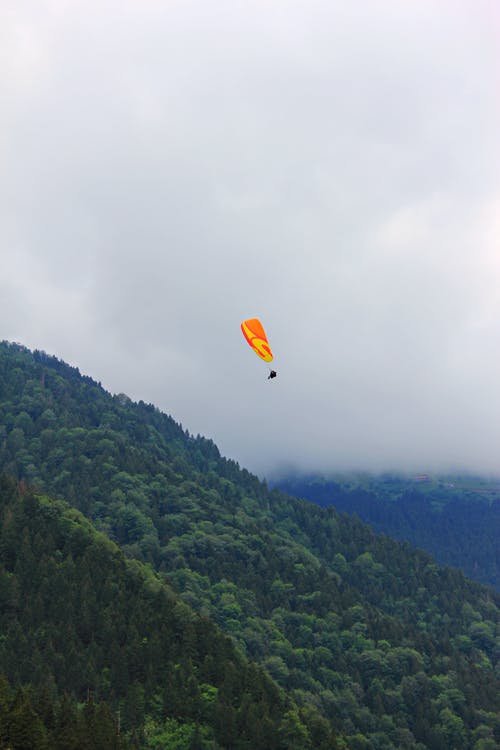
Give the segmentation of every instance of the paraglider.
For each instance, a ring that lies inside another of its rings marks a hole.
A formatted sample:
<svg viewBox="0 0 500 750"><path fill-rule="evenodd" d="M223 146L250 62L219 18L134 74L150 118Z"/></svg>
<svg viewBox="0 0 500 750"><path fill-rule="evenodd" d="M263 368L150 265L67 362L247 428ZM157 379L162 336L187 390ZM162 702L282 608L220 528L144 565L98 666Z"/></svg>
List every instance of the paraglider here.
<svg viewBox="0 0 500 750"><path fill-rule="evenodd" d="M248 343L257 355L266 362L272 362L273 356L263 325L257 317L243 321L241 325L242 332ZM275 370L271 370L268 379L276 378L277 374Z"/></svg>

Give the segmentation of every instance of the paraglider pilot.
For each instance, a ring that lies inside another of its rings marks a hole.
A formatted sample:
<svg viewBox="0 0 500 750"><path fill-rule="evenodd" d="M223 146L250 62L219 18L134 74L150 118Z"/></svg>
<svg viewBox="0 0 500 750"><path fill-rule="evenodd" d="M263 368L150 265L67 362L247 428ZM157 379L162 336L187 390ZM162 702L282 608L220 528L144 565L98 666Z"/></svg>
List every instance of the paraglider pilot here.
<svg viewBox="0 0 500 750"><path fill-rule="evenodd" d="M244 336L250 346L259 357L269 364L273 359L273 355L265 332L261 322L258 318L246 319L241 324L241 329ZM270 373L267 379L272 379L278 376L275 370L270 369Z"/></svg>

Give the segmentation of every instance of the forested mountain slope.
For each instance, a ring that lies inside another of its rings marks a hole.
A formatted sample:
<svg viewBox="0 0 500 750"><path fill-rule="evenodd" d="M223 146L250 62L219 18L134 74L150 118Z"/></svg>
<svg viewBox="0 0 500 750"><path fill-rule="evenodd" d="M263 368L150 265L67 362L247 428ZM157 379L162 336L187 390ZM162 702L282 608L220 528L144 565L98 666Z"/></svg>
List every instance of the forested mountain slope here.
<svg viewBox="0 0 500 750"><path fill-rule="evenodd" d="M13 481L0 476L0 670L14 684L45 692L45 697L62 700L65 693L88 703L74 722L74 735L90 712L89 697L107 700L108 707L102 716L97 712L106 740L90 746L95 748L142 747L192 747L197 736L197 747L271 750L279 748L290 733L290 725L301 723L286 695L258 668L247 661L213 623L190 610L142 564L127 560L117 546L93 529L80 513L62 503L18 491ZM51 726L36 728L39 736L28 745L33 750L43 746L49 740ZM319 747L335 749L336 745L324 722ZM66 733L52 731L54 743L71 750ZM71 724L73 709L60 719L63 726ZM42 723L43 714L32 717L30 724ZM176 735L184 735L186 744L175 744ZM74 746L90 747L76 740ZM117 738L119 716L121 735Z"/></svg>
<svg viewBox="0 0 500 750"><path fill-rule="evenodd" d="M256 658L308 713L318 708L336 730L347 735L349 748L467 749L492 750L500 740L498 661L499 598L491 591L469 581L459 571L439 568L430 556L376 534L359 521L273 491L235 463L221 458L212 441L190 436L170 418L150 406L106 393L98 384L54 358L5 343L0 345L0 467L22 480L70 501L120 544L128 555L150 562L193 607L222 626L252 658ZM304 748L316 748L313 719L292 729Z"/></svg>
<svg viewBox="0 0 500 750"><path fill-rule="evenodd" d="M376 531L410 543L431 553L440 563L460 568L469 577L500 590L500 483L471 477L460 478L448 477L442 479L426 477L415 479L390 476L363 478L363 483L354 477L335 480L317 476L295 476L281 479L275 484L292 495L307 499L323 507L333 506L340 511L354 513Z"/></svg>

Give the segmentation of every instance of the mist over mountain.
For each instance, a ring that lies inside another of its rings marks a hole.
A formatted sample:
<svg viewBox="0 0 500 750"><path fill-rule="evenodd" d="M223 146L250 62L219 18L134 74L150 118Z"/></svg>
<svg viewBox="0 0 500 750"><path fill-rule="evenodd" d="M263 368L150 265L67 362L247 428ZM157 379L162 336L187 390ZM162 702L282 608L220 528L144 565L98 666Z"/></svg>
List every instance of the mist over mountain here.
<svg viewBox="0 0 500 750"><path fill-rule="evenodd" d="M500 206L499 11L498 0L370 0L364 3L345 0L187 0L172 2L120 0L120 4L98 0L0 2L0 42L8 63L0 68L2 100L2 168L0 172L0 337L52 352L100 380L109 390L153 403L198 434L210 435L222 452L262 477L290 461L304 471L355 470L446 470L500 471L500 351L498 345L500 262L498 247ZM259 315L270 337L278 377L274 388L241 337L240 321Z"/></svg>

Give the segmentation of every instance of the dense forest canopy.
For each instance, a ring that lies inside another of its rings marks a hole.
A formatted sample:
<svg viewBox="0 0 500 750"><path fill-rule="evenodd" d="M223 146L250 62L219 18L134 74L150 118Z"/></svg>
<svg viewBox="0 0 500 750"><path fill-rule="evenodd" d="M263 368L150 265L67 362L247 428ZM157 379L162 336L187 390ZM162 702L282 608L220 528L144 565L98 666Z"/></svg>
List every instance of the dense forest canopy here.
<svg viewBox="0 0 500 750"><path fill-rule="evenodd" d="M260 663L302 713L292 711L287 748L319 748L315 732L326 742L334 742L321 723L346 739L347 747L422 750L474 749L493 750L500 741L499 695L499 597L491 590L474 583L452 568L440 568L430 555L375 533L358 519L296 499L267 486L232 461L222 458L212 441L192 435L152 406L107 393L99 384L53 357L6 343L0 345L0 468L40 493L60 497L82 512L128 556L149 564L199 615L221 627L248 657Z"/></svg>
<svg viewBox="0 0 500 750"><path fill-rule="evenodd" d="M74 723L75 745L96 700L106 699L105 704L96 704L93 724L102 723L101 731L114 738L114 744L92 744L91 747L156 746L162 736L168 748L180 726L189 742L198 734L200 744L211 748L278 750L288 733L291 720L306 734L311 712L303 723L294 705L262 670L249 662L209 619L197 615L144 565L127 559L121 550L68 505L17 488L13 481L0 476L0 668L13 684L27 686L38 696L30 701L40 738L31 748L53 736L54 743L59 743L60 724ZM326 722L316 715L318 747L333 750L338 747ZM49 700L53 714L67 710L69 716L47 723L37 708L42 694ZM16 698L5 702L6 725L10 724ZM78 713L64 695L85 701L84 709Z"/></svg>
<svg viewBox="0 0 500 750"><path fill-rule="evenodd" d="M133 746L119 729L118 718L106 702L96 702L90 692L84 704L76 704L67 693L59 699L53 695L51 690L47 686L37 689L32 686L14 688L4 675L0 673L0 749L5 750L88 750L92 748L102 748L108 750L129 750Z"/></svg>

